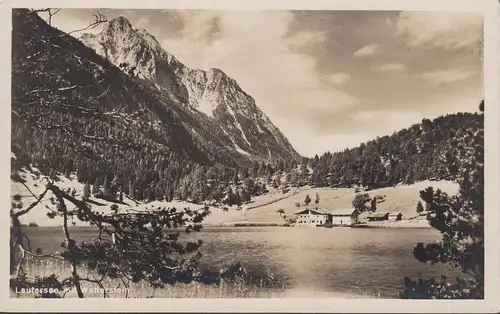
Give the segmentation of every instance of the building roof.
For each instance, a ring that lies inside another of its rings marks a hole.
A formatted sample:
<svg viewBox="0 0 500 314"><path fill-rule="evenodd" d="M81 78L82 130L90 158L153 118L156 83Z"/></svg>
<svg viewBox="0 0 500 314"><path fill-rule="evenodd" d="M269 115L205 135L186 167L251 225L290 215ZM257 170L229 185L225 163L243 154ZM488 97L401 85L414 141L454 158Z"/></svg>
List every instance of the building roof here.
<svg viewBox="0 0 500 314"><path fill-rule="evenodd" d="M367 211L369 212L364 212L360 214L360 218L378 218L383 217L389 214L389 212L371 212Z"/></svg>
<svg viewBox="0 0 500 314"><path fill-rule="evenodd" d="M402 213L398 213L400 212L396 213L389 213L389 216L395 216L402 215Z"/></svg>
<svg viewBox="0 0 500 314"><path fill-rule="evenodd" d="M389 212L365 212L361 214L362 219L363 218L381 218L387 215L389 215Z"/></svg>
<svg viewBox="0 0 500 314"><path fill-rule="evenodd" d="M356 209L352 208L337 208L329 210L329 213L333 215L351 215L354 211Z"/></svg>
<svg viewBox="0 0 500 314"><path fill-rule="evenodd" d="M306 208L300 211L295 213L295 215L298 215L308 213L310 210L313 214L320 215L325 215L329 212L327 210L322 208L316 207L306 207Z"/></svg>
<svg viewBox="0 0 500 314"><path fill-rule="evenodd" d="M305 208L300 211L295 213L295 215L298 215L308 213L308 211L314 212L312 213L315 214L320 214L324 215L328 214L333 215L351 215L355 209L351 208L337 208L331 209L323 208L315 206L311 206Z"/></svg>

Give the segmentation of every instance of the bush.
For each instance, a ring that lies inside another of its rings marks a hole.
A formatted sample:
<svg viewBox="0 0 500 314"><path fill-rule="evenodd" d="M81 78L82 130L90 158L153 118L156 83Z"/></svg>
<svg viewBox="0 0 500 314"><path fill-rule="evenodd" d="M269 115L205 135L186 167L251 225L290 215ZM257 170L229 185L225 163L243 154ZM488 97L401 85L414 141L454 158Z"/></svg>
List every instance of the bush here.
<svg viewBox="0 0 500 314"><path fill-rule="evenodd" d="M112 204L110 208L112 211L117 212L119 208L117 204Z"/></svg>

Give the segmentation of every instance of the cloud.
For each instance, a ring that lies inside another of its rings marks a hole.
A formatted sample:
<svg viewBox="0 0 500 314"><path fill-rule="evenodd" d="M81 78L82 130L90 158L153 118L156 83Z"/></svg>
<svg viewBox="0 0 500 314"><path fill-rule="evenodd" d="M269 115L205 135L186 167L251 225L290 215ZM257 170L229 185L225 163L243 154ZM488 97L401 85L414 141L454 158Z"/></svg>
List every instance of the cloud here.
<svg viewBox="0 0 500 314"><path fill-rule="evenodd" d="M449 84L465 80L469 78L475 74L475 71L471 71L455 69L448 69L446 70L442 70L425 72L421 74L421 78L426 81L434 85L438 85Z"/></svg>
<svg viewBox="0 0 500 314"><path fill-rule="evenodd" d="M212 36L216 26L217 26L220 11L202 10L175 10L175 18L181 20L183 24L183 27L180 32L180 37L190 41L199 41L204 42L208 41Z"/></svg>
<svg viewBox="0 0 500 314"><path fill-rule="evenodd" d="M340 72L339 73L335 73L330 75L328 78L329 83L333 84L334 85L341 85L351 80L352 76L346 73Z"/></svg>
<svg viewBox="0 0 500 314"><path fill-rule="evenodd" d="M140 17L140 19L135 23L134 27L137 28L144 28L149 26L149 19L145 17Z"/></svg>
<svg viewBox="0 0 500 314"><path fill-rule="evenodd" d="M237 81L241 88L255 99L256 103L291 140L294 134L287 134L286 130L296 122L302 120L307 120L307 115L316 109L334 110L352 106L358 103L358 99L338 88L334 88L319 75L317 69L317 59L305 53L302 49L320 44L324 38L322 31L312 31L304 30L294 33L288 32L295 16L289 11L241 11L237 12L223 11L185 11L177 16L183 20L184 26L179 37L162 39L162 46L190 68L207 69L213 67L221 69L228 75ZM215 35L206 30L216 24ZM295 136L307 136L302 133ZM293 48L300 46L298 50Z"/></svg>
<svg viewBox="0 0 500 314"><path fill-rule="evenodd" d="M386 72L399 72L404 71L406 70L406 66L402 64L398 63L388 63L386 64L373 66L372 68L379 71Z"/></svg>
<svg viewBox="0 0 500 314"><path fill-rule="evenodd" d="M358 58L365 57L376 54L380 53L382 50L379 44L375 43L371 43L359 49L353 53L353 56Z"/></svg>
<svg viewBox="0 0 500 314"><path fill-rule="evenodd" d="M401 12L398 17L396 23L397 34L404 37L408 45L412 47L422 46L444 48L442 49L452 50L477 44L481 38L483 30L483 18L480 13L464 12Z"/></svg>
<svg viewBox="0 0 500 314"><path fill-rule="evenodd" d="M422 118L421 113L414 112L410 111L396 110L385 110L387 109L376 110L364 109L366 110L359 111L352 114L353 120L360 122L370 122L377 123L395 121L399 121L398 126L396 129L408 127L413 123L418 122L418 120ZM394 123L392 123L389 130L394 130Z"/></svg>
<svg viewBox="0 0 500 314"><path fill-rule="evenodd" d="M292 49L299 49L305 47L309 47L320 44L324 42L326 38L326 32L322 31L313 32L309 31L300 31L293 36L286 38L285 43Z"/></svg>
<svg viewBox="0 0 500 314"><path fill-rule="evenodd" d="M355 147L359 146L360 143L368 141L374 139L374 135L373 132L359 132L355 133L325 134L319 136L315 136L313 141L305 139L296 143L292 143L296 147L301 149L301 151L304 151L306 156L312 157L317 153L319 157L324 151L336 152L341 151L345 149L351 149ZM323 152L317 150L318 146L322 148Z"/></svg>

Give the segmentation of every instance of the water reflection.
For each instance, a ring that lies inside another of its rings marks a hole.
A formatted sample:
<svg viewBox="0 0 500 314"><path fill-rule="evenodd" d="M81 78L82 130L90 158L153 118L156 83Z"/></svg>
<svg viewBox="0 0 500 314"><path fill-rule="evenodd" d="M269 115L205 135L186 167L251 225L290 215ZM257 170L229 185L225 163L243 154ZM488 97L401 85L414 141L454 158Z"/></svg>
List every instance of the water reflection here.
<svg viewBox="0 0 500 314"><path fill-rule="evenodd" d="M189 239L201 239L205 242L202 247L202 267L216 271L232 262L240 261L254 278L272 278L272 286L289 289L299 294L305 291L352 293L375 295L379 294L384 297L395 297L402 289L404 276L430 278L439 278L440 274L454 275L442 265L427 265L419 262L412 256L413 248L418 242L428 243L440 239L439 233L432 229L361 229L339 228L328 229L322 228L253 228L232 228L204 229L199 233L192 233L180 238ZM45 252L52 252L59 249L59 243L54 242L54 238L60 239L56 233L60 233L60 229L44 228L31 228L30 232L36 233L31 236L33 246L43 248ZM74 229L73 236L80 240L91 239L94 231L86 229Z"/></svg>
<svg viewBox="0 0 500 314"><path fill-rule="evenodd" d="M206 241L204 252L204 266L222 265L231 261L240 261L254 276L263 276L267 269L273 274L274 278L289 289L368 293L372 295L379 293L383 296L396 296L401 291L404 276L418 277L418 276L438 278L442 274L449 275L453 274L442 265L431 266L420 263L412 255L414 245L419 242L431 242L439 239L439 234L431 229L358 229L340 228L334 229L312 228L245 228L244 230L223 228L204 232L196 235Z"/></svg>

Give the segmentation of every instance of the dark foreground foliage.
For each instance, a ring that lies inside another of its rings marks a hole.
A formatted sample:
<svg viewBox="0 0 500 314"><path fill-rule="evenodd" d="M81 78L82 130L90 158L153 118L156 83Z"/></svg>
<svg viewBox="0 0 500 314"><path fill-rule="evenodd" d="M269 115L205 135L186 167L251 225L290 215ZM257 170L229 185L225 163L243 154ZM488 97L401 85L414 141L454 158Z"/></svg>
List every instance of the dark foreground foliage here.
<svg viewBox="0 0 500 314"><path fill-rule="evenodd" d="M453 282L444 277L439 281L419 279L417 282L405 277L405 289L402 294L402 298L483 299L484 295L484 126L482 118L476 127L478 131L470 131L463 134L452 144L460 150L450 152L446 155L447 165L450 173L457 176L460 187L457 195L449 196L441 191L430 187L420 192L421 199L425 202L425 209L427 213L427 219L433 227L441 232L443 238L440 242L428 244L419 243L414 249L414 257L421 262L430 264L443 263L464 273L464 278L456 278ZM484 100L480 108L484 111Z"/></svg>

